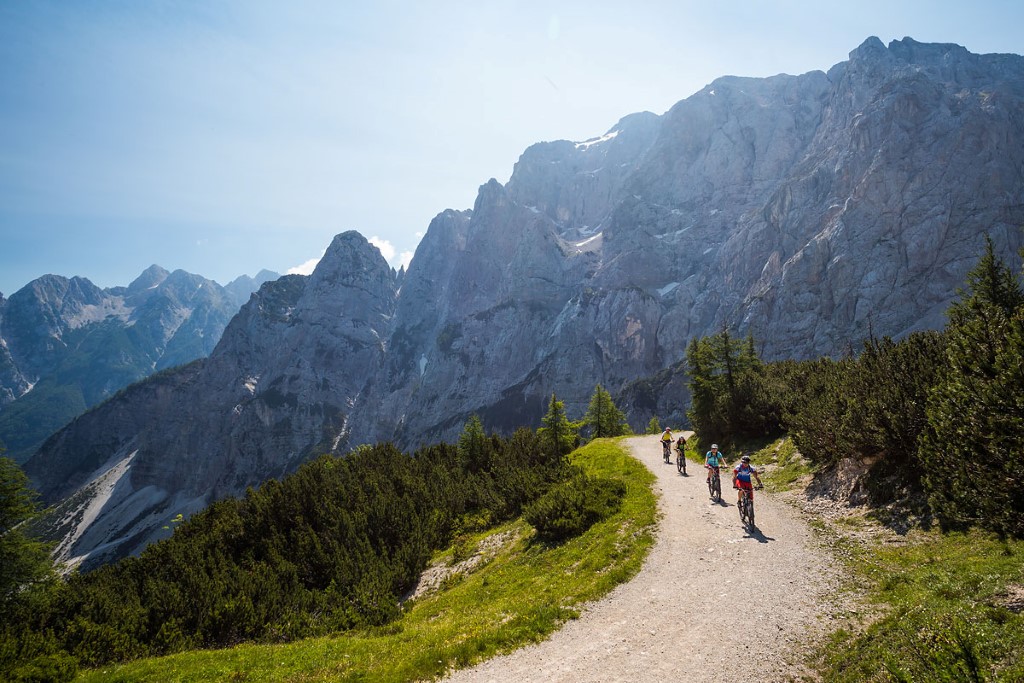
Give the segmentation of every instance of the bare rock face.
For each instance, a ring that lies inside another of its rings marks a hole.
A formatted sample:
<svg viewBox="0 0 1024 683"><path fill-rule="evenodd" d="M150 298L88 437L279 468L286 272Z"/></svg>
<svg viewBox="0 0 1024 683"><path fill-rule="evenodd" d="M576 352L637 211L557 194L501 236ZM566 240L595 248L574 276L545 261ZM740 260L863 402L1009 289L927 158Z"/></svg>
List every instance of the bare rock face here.
<svg viewBox="0 0 1024 683"><path fill-rule="evenodd" d="M950 299L980 255L985 234L991 235L1003 256L1011 260L1022 242L1020 190L1022 186L1021 151L1024 147L1022 59L1011 55L973 55L956 45L923 45L908 39L892 43L887 50L874 38L852 53L851 59L828 73L833 83L818 131L801 162L773 192L762 211L743 221L729 245L728 257L747 266L746 281L759 266L762 274L747 289L739 304L743 322L755 330L772 330L770 347L774 355L834 352L836 341L864 339L870 328L898 337L915 329L941 327ZM788 242L788 232L799 238Z"/></svg>
<svg viewBox="0 0 1024 683"><path fill-rule="evenodd" d="M285 474L314 453L348 450L348 415L372 379L382 372L384 340L390 335L395 303L395 275L378 251L356 232L337 236L312 276L287 276L263 285L231 322L212 355L133 386L53 436L25 466L46 501L64 501L50 516L63 560L89 567L135 552L170 532L164 528L177 513L189 514L218 499L244 491L246 487Z"/></svg>
<svg viewBox="0 0 1024 683"><path fill-rule="evenodd" d="M522 155L507 186L492 180L481 187L473 211L446 211L433 220L407 272L394 273L374 248L355 232L338 235L313 276L289 276L264 285L233 320L210 358L138 386L78 420L43 446L27 467L49 501L65 500L62 556L96 562L136 551L160 534L167 519L291 470L313 453L341 453L360 443L394 439L403 448L457 436L468 416L478 414L489 430L538 425L553 391L573 415L581 415L597 382L613 392L680 362L690 339L729 329L756 335L767 358L836 355L872 334L897 336L943 325L945 311L991 235L1000 256L1013 264L1024 239L1024 58L1012 55L974 55L957 46L898 41L886 46L872 37L829 71L762 79L720 78L662 115L628 116L604 135L582 143L561 141L534 145ZM653 412L666 419L681 419L684 399L644 395L626 409L641 428Z"/></svg>
<svg viewBox="0 0 1024 683"><path fill-rule="evenodd" d="M0 442L7 450L7 455L23 463L45 439L76 416L130 384L157 372L210 354L228 322L253 289L246 291L247 282L239 282L230 292L213 281L179 270L172 273L154 264L127 287L100 289L84 278L46 275L28 284L6 300L0 300Z"/></svg>

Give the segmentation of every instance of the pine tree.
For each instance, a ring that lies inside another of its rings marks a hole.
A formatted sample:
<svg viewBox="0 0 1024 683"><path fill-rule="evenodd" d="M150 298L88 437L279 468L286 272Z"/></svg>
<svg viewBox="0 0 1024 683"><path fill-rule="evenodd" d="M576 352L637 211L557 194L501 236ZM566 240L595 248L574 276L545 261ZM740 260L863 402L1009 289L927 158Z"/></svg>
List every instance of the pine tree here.
<svg viewBox="0 0 1024 683"><path fill-rule="evenodd" d="M657 416L652 416L648 424L647 429L647 434L657 434L661 433L662 429L659 420Z"/></svg>
<svg viewBox="0 0 1024 683"><path fill-rule="evenodd" d="M470 472L476 473L486 468L490 460L491 448L490 442L485 433L481 421L474 413L466 423L459 439L457 449L462 461Z"/></svg>
<svg viewBox="0 0 1024 683"><path fill-rule="evenodd" d="M625 416L615 405L610 394L598 383L592 396L586 413L581 424L590 427L593 438L620 436L627 433L628 427L625 421Z"/></svg>
<svg viewBox="0 0 1024 683"><path fill-rule="evenodd" d="M50 580L55 575L46 544L28 538L18 526L36 512L34 494L29 487L27 477L14 461L5 457L0 457L0 621L11 612L10 606L17 599L24 596L25 591Z"/></svg>
<svg viewBox="0 0 1024 683"><path fill-rule="evenodd" d="M920 455L925 466L924 481L931 505L945 528L983 525L1003 535L1024 536L1024 471L1021 464L1024 451L1024 368L1024 293L1017 278L995 255L991 240L987 240L985 253L968 277L968 287L950 309L947 329L946 357L948 362L930 396L927 411L928 424L920 443Z"/></svg>
<svg viewBox="0 0 1024 683"><path fill-rule="evenodd" d="M564 402L558 400L553 392L549 405L548 413L542 418L542 427L538 429L538 434L547 452L557 458L567 454L574 448L577 438L577 430L573 424L568 418L565 411Z"/></svg>
<svg viewBox="0 0 1024 683"><path fill-rule="evenodd" d="M716 384L711 344L704 338L694 337L688 345L686 355L687 368L690 377L691 405L687 414L695 430L705 439L718 440L723 431L719 422L720 415L716 405Z"/></svg>
<svg viewBox="0 0 1024 683"><path fill-rule="evenodd" d="M693 339L688 346L686 360L690 377L690 386L692 399L688 417L703 441L729 442L735 438L765 436L780 433L785 388L769 381L764 364L756 353L754 337L749 335L745 342L737 342L726 327L718 334L708 338Z"/></svg>

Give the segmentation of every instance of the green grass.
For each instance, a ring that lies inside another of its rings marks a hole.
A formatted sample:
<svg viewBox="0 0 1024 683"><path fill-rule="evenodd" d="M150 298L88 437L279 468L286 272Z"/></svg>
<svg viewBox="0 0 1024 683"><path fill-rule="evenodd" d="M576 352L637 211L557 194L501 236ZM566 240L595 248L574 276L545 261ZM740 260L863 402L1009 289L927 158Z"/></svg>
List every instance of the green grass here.
<svg viewBox="0 0 1024 683"><path fill-rule="evenodd" d="M783 437L772 442L760 448L751 454L751 463L758 467L772 465L762 478L768 491L777 492L789 490L795 487L800 480L812 471L808 462L800 456L791 438Z"/></svg>
<svg viewBox="0 0 1024 683"><path fill-rule="evenodd" d="M859 548L853 554L852 566L867 585L870 599L884 615L861 633L837 631L818 655L823 680L839 683L905 681L949 681L1024 682L1024 617L1020 612L1020 601L1024 600L1024 541L1003 542L979 532L945 535L921 532L907 546Z"/></svg>
<svg viewBox="0 0 1024 683"><path fill-rule="evenodd" d="M282 681L293 682L332 681L409 681L437 678L446 672L545 638L567 620L577 617L583 604L598 599L637 573L654 542L656 499L650 488L655 477L613 440L598 440L573 453L571 459L591 475L619 479L628 487L620 510L576 538L552 547L533 541L533 529L521 520L503 526L492 533L514 531L518 540L504 547L496 557L469 575L447 580L445 590L412 603L400 621L375 631L306 640L284 645L243 645L227 650L191 652L84 672L77 680L110 682L129 681L191 682L210 681ZM464 549L449 549L440 559L464 554ZM477 537L459 540L460 544L478 542Z"/></svg>

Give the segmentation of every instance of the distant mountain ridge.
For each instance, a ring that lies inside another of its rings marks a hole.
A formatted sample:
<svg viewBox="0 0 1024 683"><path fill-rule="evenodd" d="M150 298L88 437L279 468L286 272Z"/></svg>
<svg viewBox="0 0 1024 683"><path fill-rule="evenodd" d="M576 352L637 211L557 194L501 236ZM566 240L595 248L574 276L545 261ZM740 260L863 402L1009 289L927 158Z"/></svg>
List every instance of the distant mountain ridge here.
<svg viewBox="0 0 1024 683"><path fill-rule="evenodd" d="M5 299L0 296L0 439L16 462L25 460L43 440L75 416L133 382L154 373L210 354L229 320L261 283L278 276L265 270L253 278L244 276L223 287L212 281L181 270L170 272L154 264L126 287L100 289L85 278L44 275Z"/></svg>
<svg viewBox="0 0 1024 683"><path fill-rule="evenodd" d="M63 502L63 557L97 563L136 551L159 536L165 520L289 471L315 452L342 453L359 443L394 440L402 447L456 437L468 416L478 414L488 430L538 424L553 391L573 415L581 415L596 382L614 391L678 363L691 339L729 328L757 336L765 358L837 355L871 334L901 336L913 330L942 327L944 313L990 235L1000 256L1015 264L1024 236L1024 57L972 54L960 46L869 39L829 71L764 78L722 77L661 115L628 115L605 134L584 142L543 142L526 149L506 186L492 180L481 187L473 211L444 211L432 221L407 272L395 273L366 239L354 231L337 236L311 277L289 276L264 284L229 325L210 358L138 386L82 417L48 441L26 466L48 502ZM673 395L626 407L635 427L644 427L652 412L677 424L686 398Z"/></svg>

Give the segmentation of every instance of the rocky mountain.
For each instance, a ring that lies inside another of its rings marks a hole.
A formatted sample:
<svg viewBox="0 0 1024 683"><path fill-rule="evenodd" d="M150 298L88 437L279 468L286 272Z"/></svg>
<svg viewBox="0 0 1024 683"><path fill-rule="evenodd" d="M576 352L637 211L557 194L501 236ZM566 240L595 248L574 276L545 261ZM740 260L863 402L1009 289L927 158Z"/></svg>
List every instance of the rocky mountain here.
<svg viewBox="0 0 1024 683"><path fill-rule="evenodd" d="M131 383L155 373L210 354L230 319L261 283L278 276L265 270L254 279L244 276L225 287L204 278L178 270L171 273L154 264L127 287L100 289L85 278L47 275L33 281L5 300L0 297L0 439L16 462L26 460L44 439L75 417Z"/></svg>
<svg viewBox="0 0 1024 683"><path fill-rule="evenodd" d="M828 71L764 79L722 77L661 115L633 114L590 141L541 143L526 149L505 186L493 180L482 186L472 211L447 211L434 218L406 273L396 274L358 233L339 234L311 277L291 276L264 285L229 325L210 358L131 388L47 441L26 467L48 502L64 501L56 520L64 558L95 563L136 551L162 534L167 519L288 471L314 452L343 452L359 443L393 439L403 447L454 437L474 412L490 430L537 424L553 391L579 416L597 382L614 391L677 364L691 338L729 328L760 339L765 358L837 354L870 334L895 336L944 324L943 314L990 235L1000 255L1013 263L1024 239L1024 58L1014 55L975 55L958 46L870 39ZM680 420L682 400L653 405L663 419ZM646 425L652 406L632 411L636 428Z"/></svg>

